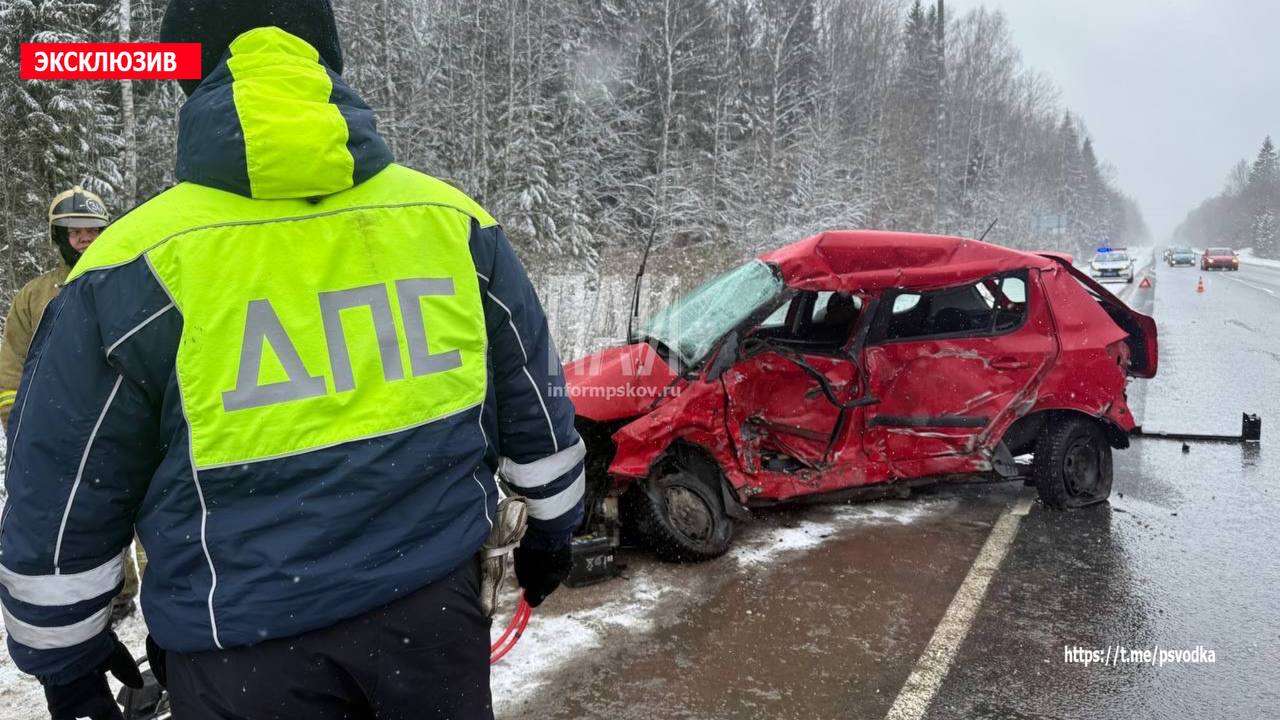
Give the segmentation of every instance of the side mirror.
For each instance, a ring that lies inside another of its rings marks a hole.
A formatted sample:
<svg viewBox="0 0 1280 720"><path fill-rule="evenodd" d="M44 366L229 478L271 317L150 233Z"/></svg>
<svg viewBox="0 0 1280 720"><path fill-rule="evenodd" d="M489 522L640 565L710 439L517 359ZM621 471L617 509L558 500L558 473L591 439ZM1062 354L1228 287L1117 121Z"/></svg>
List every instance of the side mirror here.
<svg viewBox="0 0 1280 720"><path fill-rule="evenodd" d="M728 369L737 362L738 356L739 335L736 329L728 333L723 340L714 358L708 367L707 374L708 379L717 379Z"/></svg>

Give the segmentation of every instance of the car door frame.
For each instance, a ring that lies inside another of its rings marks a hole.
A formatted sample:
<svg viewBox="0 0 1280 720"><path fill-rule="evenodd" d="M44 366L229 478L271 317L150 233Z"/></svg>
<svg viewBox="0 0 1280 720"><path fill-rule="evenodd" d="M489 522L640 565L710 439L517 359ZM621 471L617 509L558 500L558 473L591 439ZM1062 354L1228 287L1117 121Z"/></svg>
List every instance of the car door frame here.
<svg viewBox="0 0 1280 720"><path fill-rule="evenodd" d="M822 382L815 379L827 401L837 406L837 418L828 436L824 451L815 468L821 470L832 466L838 440L842 437L850 438L849 427L859 427L860 423L851 423L851 414L875 402L869 393L869 377L862 361L862 348L879 305L878 297L872 294L833 289L821 289L815 290L788 288L768 310L756 314L726 336L725 342L716 352L716 359L708 365L707 380L720 380L726 403L725 416L726 432L733 441L735 460L744 470L751 471L751 465L744 462L743 450L738 446L736 428L731 426L734 420L728 388L723 379L723 373L757 354L748 353L744 346L750 339L750 333L785 305L790 305L785 323L793 323L796 311L794 301L802 295L811 294L815 297L822 292L847 292L861 300L862 307L851 334L836 351L817 353L798 347L794 353L783 353L773 348L764 352L773 352L797 365L802 372L822 374L820 370L806 365L802 358L809 354L848 362L854 370L855 391L859 397L835 403ZM856 439L857 450L861 451L861 434L857 433L851 437ZM726 351L731 353L732 361L719 357ZM812 303L807 307L812 314Z"/></svg>
<svg viewBox="0 0 1280 720"><path fill-rule="evenodd" d="M897 386L886 384L873 374L882 371L871 356L877 347L888 346L944 344L950 342L982 341L1023 333L1033 320L1046 325L1047 339L1043 346L1023 351L1044 358L1038 367L1020 367L1022 381L1020 387L1008 394L1010 400L985 416L971 416L960 414L879 415L869 412L864 416L863 436L868 455L872 462L882 461L893 467L913 467L917 463L929 464L930 454L911 457L894 457L887 440L889 432L916 434L923 438L935 434L940 445L946 443L942 436L954 433L954 440L963 440L965 431L970 430L975 444L968 452L976 456L979 444L991 444L989 435L1009 412L1011 406L1047 369L1056 355L1057 344L1052 335L1052 317L1044 291L1034 269L1020 269L997 273L939 288L894 288L885 290L880 297L880 310L872 320L873 329L885 327L897 297L906 294L926 294L979 284L987 280L1015 277L1023 281L1026 290L1025 309L1019 323L1009 328L994 332L996 321L992 321L993 330L979 333L971 330L889 339L870 334L862 349L862 365L870 375L868 391L881 393L876 405L889 404L892 409L899 398L888 396ZM956 451L952 465L961 467L963 453ZM946 467L948 462L932 463L937 467ZM983 366L989 371L993 369L985 364L992 359L987 357ZM919 474L911 471L904 474Z"/></svg>

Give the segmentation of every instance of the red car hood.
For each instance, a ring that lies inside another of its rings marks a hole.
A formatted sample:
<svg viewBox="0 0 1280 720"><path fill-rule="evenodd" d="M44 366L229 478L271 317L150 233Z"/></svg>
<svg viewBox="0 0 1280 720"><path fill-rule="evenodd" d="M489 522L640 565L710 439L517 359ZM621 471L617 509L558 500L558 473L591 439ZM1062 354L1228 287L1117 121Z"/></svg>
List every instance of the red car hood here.
<svg viewBox="0 0 1280 720"><path fill-rule="evenodd" d="M610 348L571 362L565 366L567 391L574 404L577 415L600 422L632 418L645 414L655 406L659 400L678 392L683 382L646 342L630 345Z"/></svg>

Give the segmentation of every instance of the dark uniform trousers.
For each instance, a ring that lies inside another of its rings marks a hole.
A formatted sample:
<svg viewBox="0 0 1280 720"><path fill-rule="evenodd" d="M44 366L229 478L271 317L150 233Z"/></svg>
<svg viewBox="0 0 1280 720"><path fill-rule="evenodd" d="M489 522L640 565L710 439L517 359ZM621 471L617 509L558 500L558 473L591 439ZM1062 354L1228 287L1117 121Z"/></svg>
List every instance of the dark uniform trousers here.
<svg viewBox="0 0 1280 720"><path fill-rule="evenodd" d="M380 608L320 630L240 648L193 653L167 653L167 682L175 720L360 719L395 720L424 719L489 720L493 718L489 680L490 621L482 612L479 597L479 562L468 562L447 577Z"/></svg>

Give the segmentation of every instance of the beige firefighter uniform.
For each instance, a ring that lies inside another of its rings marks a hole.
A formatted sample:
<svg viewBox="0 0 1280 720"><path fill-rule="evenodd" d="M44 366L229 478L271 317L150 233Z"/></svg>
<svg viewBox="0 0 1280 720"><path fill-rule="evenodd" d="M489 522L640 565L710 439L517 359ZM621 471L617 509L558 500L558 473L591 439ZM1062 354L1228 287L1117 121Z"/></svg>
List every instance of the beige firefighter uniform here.
<svg viewBox="0 0 1280 720"><path fill-rule="evenodd" d="M7 426L28 351L37 325L46 307L55 298L70 270L65 264L60 264L58 268L43 274L28 282L15 296L5 324L3 340L0 344L0 422Z"/></svg>

